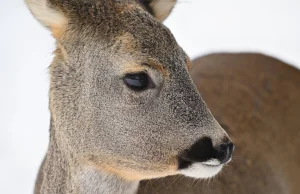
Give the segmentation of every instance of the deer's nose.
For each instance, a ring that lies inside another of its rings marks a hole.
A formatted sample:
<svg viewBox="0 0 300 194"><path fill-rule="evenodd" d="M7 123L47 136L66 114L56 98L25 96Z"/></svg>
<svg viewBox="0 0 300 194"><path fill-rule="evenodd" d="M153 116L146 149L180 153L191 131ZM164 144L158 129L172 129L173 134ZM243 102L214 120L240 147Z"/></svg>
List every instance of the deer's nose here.
<svg viewBox="0 0 300 194"><path fill-rule="evenodd" d="M234 147L233 143L227 139L227 140L223 142L226 142L213 147L212 141L210 138L206 137L199 140L188 149L183 151L179 156L179 169L183 169L196 162L207 163L207 162L212 160L213 159L218 160L218 165L224 164L230 161L231 160Z"/></svg>
<svg viewBox="0 0 300 194"><path fill-rule="evenodd" d="M216 152L215 155L216 159L218 159L222 165L223 164L224 164L230 161L231 160L233 151L235 147L234 146L232 142L227 142L229 143L223 143L215 147Z"/></svg>

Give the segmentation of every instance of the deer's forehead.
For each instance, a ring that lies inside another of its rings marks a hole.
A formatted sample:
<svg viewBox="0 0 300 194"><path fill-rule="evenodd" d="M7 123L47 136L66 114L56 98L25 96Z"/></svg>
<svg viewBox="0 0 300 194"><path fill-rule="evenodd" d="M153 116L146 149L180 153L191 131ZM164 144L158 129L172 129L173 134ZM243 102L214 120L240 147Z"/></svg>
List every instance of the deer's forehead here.
<svg viewBox="0 0 300 194"><path fill-rule="evenodd" d="M170 30L144 10L143 8L133 1L125 1L122 3L109 3L109 1L102 1L101 6L86 4L82 4L79 10L77 5L76 13L71 15L69 26L64 41L74 43L79 50L80 45L81 47L93 54L108 52L115 52L130 55L139 62L143 62L148 63L147 59L151 59L151 60L167 69L180 65L187 65L187 58L185 54L178 45Z"/></svg>
<svg viewBox="0 0 300 194"><path fill-rule="evenodd" d="M188 66L189 69L190 62L189 59L185 53L177 44L170 41L161 39L154 37L147 37L144 39L136 39L130 32L125 34L117 37L115 42L112 47L116 53L121 53L125 58L129 57L132 62L132 67L129 67L131 70L134 66L138 68L138 64L146 64L161 72L164 75L168 77L171 72L171 74L178 69L178 66ZM130 62L128 65L130 66Z"/></svg>
<svg viewBox="0 0 300 194"><path fill-rule="evenodd" d="M182 65L186 65L188 62L186 54L183 51L177 44L173 37L165 27L161 27L156 29L147 29L143 28L137 32L132 28L128 27L124 27L123 30L117 31L117 30L110 34L103 34L103 29L91 26L83 28L78 28L75 26L76 33L71 33L66 36L65 43L67 44L72 43L68 47L71 52L75 52L77 56L79 55L97 60L101 57L103 59L104 54L112 60L117 60L121 57L123 59L128 57L133 62L136 64L143 63L149 63L154 64L158 67L161 66L165 69L173 68L175 66Z"/></svg>
<svg viewBox="0 0 300 194"><path fill-rule="evenodd" d="M171 42L175 41L170 31L160 22L147 12L134 0L123 1L98 1L91 3L88 1L67 1L63 4L65 7L61 9L66 12L69 23L72 26L72 30L76 30L86 32L90 31L90 34L84 33L84 35L93 36L98 36L106 38L126 33L134 35L135 39L142 41L144 39L150 38L153 41L157 40L163 43L167 41Z"/></svg>

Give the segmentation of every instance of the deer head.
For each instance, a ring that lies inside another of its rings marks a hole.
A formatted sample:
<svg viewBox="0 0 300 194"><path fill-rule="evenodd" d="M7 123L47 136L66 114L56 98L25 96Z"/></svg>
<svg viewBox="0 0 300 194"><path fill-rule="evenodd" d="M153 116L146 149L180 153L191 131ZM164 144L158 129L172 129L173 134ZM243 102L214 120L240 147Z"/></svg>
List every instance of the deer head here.
<svg viewBox="0 0 300 194"><path fill-rule="evenodd" d="M54 60L50 67L51 80L50 91L50 107L52 123L50 146L53 141L65 157L66 163L93 167L102 173L108 173L127 180L142 180L177 174L181 174L197 178L204 178L213 176L221 170L223 165L230 160L233 146L226 133L215 120L197 91L188 73L190 61L187 55L177 43L171 32L161 22L170 12L175 4L174 0L135 1L131 0L25 0L34 16L51 31L56 40L57 47Z"/></svg>

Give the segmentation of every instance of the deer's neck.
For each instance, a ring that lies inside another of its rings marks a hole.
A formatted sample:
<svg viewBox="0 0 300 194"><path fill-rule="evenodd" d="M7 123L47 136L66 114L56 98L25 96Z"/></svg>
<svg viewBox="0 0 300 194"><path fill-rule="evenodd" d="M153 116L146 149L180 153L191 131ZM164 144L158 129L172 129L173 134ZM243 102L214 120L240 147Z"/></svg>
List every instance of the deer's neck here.
<svg viewBox="0 0 300 194"><path fill-rule="evenodd" d="M138 186L138 181L134 182L128 181L121 178L115 175L102 172L90 166L86 165L80 165L72 162L72 160L61 151L56 143L52 137L50 143L49 149L46 156L45 160L41 168L41 172L38 178L40 183L40 185L36 185L37 194L67 194L65 193L80 194L82 193L87 194L135 194L137 190Z"/></svg>

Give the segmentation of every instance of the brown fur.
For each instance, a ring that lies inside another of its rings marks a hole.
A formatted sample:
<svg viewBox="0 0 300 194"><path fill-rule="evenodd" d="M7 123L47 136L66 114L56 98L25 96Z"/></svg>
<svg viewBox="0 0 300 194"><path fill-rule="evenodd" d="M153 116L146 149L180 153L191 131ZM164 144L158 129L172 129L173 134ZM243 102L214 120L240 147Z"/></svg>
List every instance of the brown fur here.
<svg viewBox="0 0 300 194"><path fill-rule="evenodd" d="M274 58L258 54L245 53L237 54L221 53L204 56L195 60L191 73L193 80L215 117L228 132L235 143L236 149L233 160L218 177L208 181L198 181L176 176L147 182L143 182L139 190L139 194L165 194L169 193L176 194L299 194L300 175L300 157L299 153L300 141L300 70Z"/></svg>

